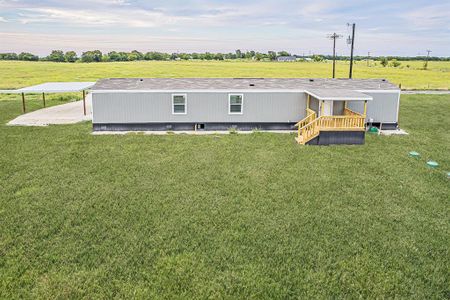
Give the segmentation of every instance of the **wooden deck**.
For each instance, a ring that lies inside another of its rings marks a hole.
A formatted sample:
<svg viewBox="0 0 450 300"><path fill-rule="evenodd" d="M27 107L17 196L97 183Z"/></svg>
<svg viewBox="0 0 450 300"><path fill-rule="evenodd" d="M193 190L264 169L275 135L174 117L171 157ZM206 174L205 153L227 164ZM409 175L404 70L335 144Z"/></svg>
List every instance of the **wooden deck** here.
<svg viewBox="0 0 450 300"><path fill-rule="evenodd" d="M345 106L343 115L335 116L324 116L316 117L316 112L308 108L307 109L307 116L295 125L298 127L298 133L296 139L297 143L304 145L316 137L319 136L321 131L365 131L365 114L361 114L351 110Z"/></svg>

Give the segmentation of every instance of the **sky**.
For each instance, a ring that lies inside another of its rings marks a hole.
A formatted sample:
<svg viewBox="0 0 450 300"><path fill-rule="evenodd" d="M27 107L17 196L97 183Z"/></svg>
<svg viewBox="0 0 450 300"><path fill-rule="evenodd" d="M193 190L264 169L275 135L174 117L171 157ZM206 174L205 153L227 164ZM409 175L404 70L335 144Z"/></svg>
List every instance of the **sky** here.
<svg viewBox="0 0 450 300"><path fill-rule="evenodd" d="M260 0L241 1L169 0L143 1L139 0L88 0L66 1L44 0L0 0L0 52L30 52L43 56L48 54L52 49L73 50L80 54L84 51L98 49L104 52L137 50L143 52L151 51L176 52L233 52L237 49L265 52L286 50L294 54L332 54L332 42L326 36L335 32L344 36L337 41L337 55L349 55L350 49L345 40L351 32L348 23L356 23L355 54L376 56L389 55L414 56L425 55L428 48L432 56L450 56L450 0L422 0L398 1L380 0L376 1L360 0L280 0L276 1Z"/></svg>

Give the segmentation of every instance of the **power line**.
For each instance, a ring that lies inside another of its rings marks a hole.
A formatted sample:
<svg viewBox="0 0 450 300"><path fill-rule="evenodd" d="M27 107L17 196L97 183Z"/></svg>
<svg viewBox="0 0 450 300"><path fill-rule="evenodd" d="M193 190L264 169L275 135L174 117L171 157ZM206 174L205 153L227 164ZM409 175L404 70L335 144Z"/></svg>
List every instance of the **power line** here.
<svg viewBox="0 0 450 300"><path fill-rule="evenodd" d="M328 35L328 38L333 40L333 63L332 74L332 78L335 78L335 67L336 53L335 48L336 50L336 40L342 37L342 35L339 35L335 33Z"/></svg>
<svg viewBox="0 0 450 300"><path fill-rule="evenodd" d="M424 69L426 70L428 66L428 62L430 54L432 51L430 50L426 50L427 52L426 60L424 65Z"/></svg>
<svg viewBox="0 0 450 300"><path fill-rule="evenodd" d="M347 40L347 43L351 44L351 48L350 63L349 76L350 80L352 78L353 64L353 56L354 48L355 30L355 23L352 23L352 34L351 38L350 35ZM347 22L347 26L350 26L349 22L348 24Z"/></svg>

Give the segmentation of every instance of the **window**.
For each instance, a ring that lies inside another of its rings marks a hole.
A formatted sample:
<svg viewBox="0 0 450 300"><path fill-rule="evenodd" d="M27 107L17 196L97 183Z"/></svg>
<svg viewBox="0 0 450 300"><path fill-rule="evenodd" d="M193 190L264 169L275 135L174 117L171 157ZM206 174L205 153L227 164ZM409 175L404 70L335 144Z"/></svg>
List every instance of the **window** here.
<svg viewBox="0 0 450 300"><path fill-rule="evenodd" d="M229 114L242 114L243 112L243 94L229 94Z"/></svg>
<svg viewBox="0 0 450 300"><path fill-rule="evenodd" d="M187 95L185 94L173 94L172 97L172 113L175 114L186 114L187 112Z"/></svg>

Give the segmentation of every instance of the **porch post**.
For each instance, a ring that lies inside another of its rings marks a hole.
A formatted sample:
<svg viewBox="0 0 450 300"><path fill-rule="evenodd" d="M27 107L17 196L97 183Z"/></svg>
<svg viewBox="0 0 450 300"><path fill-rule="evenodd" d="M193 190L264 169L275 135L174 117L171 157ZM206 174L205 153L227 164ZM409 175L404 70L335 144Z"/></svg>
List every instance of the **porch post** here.
<svg viewBox="0 0 450 300"><path fill-rule="evenodd" d="M309 109L310 105L310 96L308 93L307 98L306 108Z"/></svg>
<svg viewBox="0 0 450 300"><path fill-rule="evenodd" d="M344 101L344 109L348 108L347 107L347 101Z"/></svg>
<svg viewBox="0 0 450 300"><path fill-rule="evenodd" d="M365 100L364 103L364 114L363 112L364 117L366 117L367 109L367 100Z"/></svg>
<svg viewBox="0 0 450 300"><path fill-rule="evenodd" d="M21 93L22 99L22 108L24 114L26 112L25 97L24 93Z"/></svg>
<svg viewBox="0 0 450 300"><path fill-rule="evenodd" d="M324 101L323 99L321 104L321 108L320 112L321 110L321 115L319 116L323 116L324 112Z"/></svg>
<svg viewBox="0 0 450 300"><path fill-rule="evenodd" d="M85 90L82 91L83 101L83 111L85 116L86 114L86 102L85 97L86 99L85 95L86 97L85 92Z"/></svg>

